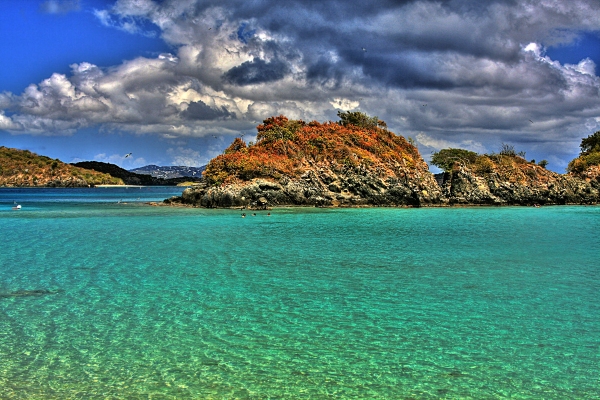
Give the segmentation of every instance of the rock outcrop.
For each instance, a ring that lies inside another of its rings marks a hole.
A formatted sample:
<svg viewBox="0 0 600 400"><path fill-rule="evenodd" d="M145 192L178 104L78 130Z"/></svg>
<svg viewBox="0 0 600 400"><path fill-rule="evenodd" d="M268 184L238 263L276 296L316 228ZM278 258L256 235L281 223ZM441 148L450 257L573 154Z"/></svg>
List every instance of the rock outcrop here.
<svg viewBox="0 0 600 400"><path fill-rule="evenodd" d="M258 127L257 143L248 146L238 137L224 154L214 159L207 165L204 184L185 189L181 197L167 199L167 203L180 203L204 207L242 207L261 208L277 206L405 206L439 205L444 202L439 186L415 147L403 138L377 126L346 126L341 124L293 121L281 116L265 120L265 124Z"/></svg>
<svg viewBox="0 0 600 400"><path fill-rule="evenodd" d="M451 172L446 172L442 185L443 197L447 199L450 205L519 205L584 204L597 204L600 200L600 187L598 178L599 174L591 174L586 180L572 174L563 175L547 170L540 166L528 162L517 156L498 156L494 158L481 155L475 165L456 164Z"/></svg>
<svg viewBox="0 0 600 400"><path fill-rule="evenodd" d="M441 190L430 173L426 171L416 171L411 175L401 172L397 175L378 175L366 169L345 168L330 164L326 166L322 164L311 168L306 168L299 177L282 176L279 180L264 178L256 178L249 181L216 186L196 185L184 190L181 197L168 199L167 203L181 203L210 208L221 207L243 207L260 209L275 206L338 206L342 207L359 206L412 206L435 205L442 203Z"/></svg>
<svg viewBox="0 0 600 400"><path fill-rule="evenodd" d="M600 165L592 165L583 171L579 173L571 173L570 175L575 176L573 177L579 178L590 184L592 187L600 192Z"/></svg>

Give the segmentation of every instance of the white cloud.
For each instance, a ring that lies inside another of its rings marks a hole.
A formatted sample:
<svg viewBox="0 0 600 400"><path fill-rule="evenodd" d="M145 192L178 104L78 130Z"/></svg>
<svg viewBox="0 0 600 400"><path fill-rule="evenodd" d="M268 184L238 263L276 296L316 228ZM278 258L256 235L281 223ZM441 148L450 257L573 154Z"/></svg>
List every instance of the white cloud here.
<svg viewBox="0 0 600 400"><path fill-rule="evenodd" d="M462 140L458 140L454 141L442 138L438 138L430 136L422 132L416 133L416 140L421 144L427 147L433 148L437 151L446 148L460 148L470 150L476 152L480 154L484 154L489 151L482 143L475 141L471 139Z"/></svg>
<svg viewBox="0 0 600 400"><path fill-rule="evenodd" d="M192 149L181 147L171 148L167 149L167 155L171 157L172 161L171 160L172 165L181 166L199 166L204 165L209 161L202 157L201 158L200 152Z"/></svg>
<svg viewBox="0 0 600 400"><path fill-rule="evenodd" d="M4 112L0 111L0 130L15 131L19 131L23 130L23 128L20 124L13 122L11 118L5 115Z"/></svg>
<svg viewBox="0 0 600 400"><path fill-rule="evenodd" d="M339 109L344 111L348 111L357 108L360 104L360 102L354 100L342 98L334 98L330 103L335 109Z"/></svg>
<svg viewBox="0 0 600 400"><path fill-rule="evenodd" d="M306 121L335 119L335 110L360 110L388 121L389 128L405 136L415 136L421 145L432 148L461 147L483 153L501 143L528 139L529 143L555 143L558 139L574 145L598 125L600 83L594 62L587 58L574 65L562 64L546 56L544 46L573 40L576 32L597 29L600 11L592 0L494 2L465 11L452 2L415 1L391 8L376 8L357 2L342 15L337 12L341 3L324 0L320 9L293 3L291 10L273 2L266 14L253 2L207 6L206 2L191 0L180 1L118 0L111 9L93 11L101 24L136 34L157 34L173 47L173 54L136 58L105 69L86 62L72 65L72 74L54 74L38 84L32 84L21 94L0 93L0 109L10 110L0 115L0 129L35 134L69 134L85 127L94 126L138 134L156 134L168 139L212 135L229 136L253 130L256 123L270 116L281 114ZM173 159L204 157L173 147ZM558 159L568 159L563 146L552 151Z"/></svg>
<svg viewBox="0 0 600 400"><path fill-rule="evenodd" d="M157 35L156 31L145 29L143 22L149 12L156 7L151 0L135 0L134 2L118 1L111 10L100 10L94 9L93 13L102 25L124 31L131 34L137 34L152 37Z"/></svg>

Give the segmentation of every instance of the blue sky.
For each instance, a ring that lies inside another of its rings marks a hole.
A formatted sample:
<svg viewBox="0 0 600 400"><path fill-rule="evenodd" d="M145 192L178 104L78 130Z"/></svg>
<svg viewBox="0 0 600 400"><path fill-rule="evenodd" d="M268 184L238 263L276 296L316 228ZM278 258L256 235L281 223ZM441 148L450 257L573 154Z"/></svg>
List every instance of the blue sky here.
<svg viewBox="0 0 600 400"><path fill-rule="evenodd" d="M222 152L235 136L243 134L252 141L256 125L269 116L281 114L306 120L336 120L337 110L360 110L383 119L395 133L415 139L426 161L432 152L448 147L466 148L481 153L497 151L504 142L513 145L530 159L548 159L550 169L563 173L567 163L578 154L580 140L600 129L600 11L595 0L551 1L542 3L531 0L494 0L484 3L474 0L381 0L374 2L324 0L319 2L259 0L197 0L162 1L142 0L0 1L0 145L26 149L67 162L98 160L132 168L150 164L199 166Z"/></svg>
<svg viewBox="0 0 600 400"><path fill-rule="evenodd" d="M171 48L158 37L158 28L153 29L157 34L153 37L131 34L103 26L93 13L93 9L100 9L107 6L111 2L85 0L80 2L66 3L78 6L53 13L47 12L43 5L48 2L26 0L24 1L0 1L0 33L3 45L0 49L1 70L0 81L0 89L19 93L31 83L37 83L47 78L54 72L69 74L71 64L86 61L104 67L109 67L120 63L125 60L140 56L155 56L163 52L168 52Z"/></svg>
<svg viewBox="0 0 600 400"><path fill-rule="evenodd" d="M574 40L566 44L562 45L549 46L546 51L546 54L552 59L560 61L562 63L576 64L585 58L589 58L595 62L597 68L600 67L600 31L596 32L583 32Z"/></svg>

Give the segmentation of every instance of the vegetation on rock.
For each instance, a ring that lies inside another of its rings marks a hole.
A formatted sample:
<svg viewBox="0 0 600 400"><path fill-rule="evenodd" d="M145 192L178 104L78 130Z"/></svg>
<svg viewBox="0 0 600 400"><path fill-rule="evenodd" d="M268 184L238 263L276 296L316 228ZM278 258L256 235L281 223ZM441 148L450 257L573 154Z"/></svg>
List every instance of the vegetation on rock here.
<svg viewBox="0 0 600 400"><path fill-rule="evenodd" d="M475 162L478 156L479 155L475 152L463 149L446 148L432 154L431 163L447 172L451 171L455 163L466 163L471 164Z"/></svg>
<svg viewBox="0 0 600 400"><path fill-rule="evenodd" d="M600 131L598 131L582 140L580 146L581 150L580 155L569 163L567 171L574 173L581 173L594 166L600 166Z"/></svg>
<svg viewBox="0 0 600 400"><path fill-rule="evenodd" d="M123 181L108 174L92 171L64 163L57 159L52 159L45 156L40 156L27 150L20 150L0 146L0 186L17 187L84 187L102 184L123 184Z"/></svg>
<svg viewBox="0 0 600 400"><path fill-rule="evenodd" d="M503 144L500 149L499 153L481 154L468 150L453 148L443 149L432 154L431 163L447 172L455 171L461 168L467 168L480 175L496 173L507 177L509 182L523 184L528 180L537 176L548 164L546 160L542 160L539 164L535 164L535 160L528 161L524 158L525 152L516 152L513 145Z"/></svg>
<svg viewBox="0 0 600 400"><path fill-rule="evenodd" d="M219 156L210 161L204 172L205 183L186 189L179 198L168 199L168 203L181 203L207 207L240 207L263 208L276 205L349 206L377 205L382 206L419 206L423 204L440 204L441 190L415 146L400 136L388 131L384 122L360 112L339 112L340 121L322 123L314 121L291 120L282 115L265 119L257 128L257 142L248 144L239 137Z"/></svg>
<svg viewBox="0 0 600 400"><path fill-rule="evenodd" d="M279 179L283 176L298 177L310 164L324 162L334 162L339 168L350 167L359 167L369 169L379 169L382 173L390 170L391 166L414 166L422 161L417 149L403 138L385 129L383 122L360 113L340 113L342 121L321 123L314 121L307 123L301 120L289 120L286 116L270 117L257 127L258 132L256 143L248 145L240 138L236 138L223 154L210 161L204 173L208 185L220 185L260 178ZM358 121L359 125L354 125L351 121Z"/></svg>
<svg viewBox="0 0 600 400"><path fill-rule="evenodd" d="M517 152L512 145L503 144L499 153L481 155L471 151L460 149L444 149L432 155L432 164L444 169L446 173L442 182L443 194L451 204L518 204L522 205L543 204L593 204L599 200L598 191L593 184L571 176L558 174L545 169L547 161L543 160L536 164L535 160L526 161L524 152Z"/></svg>

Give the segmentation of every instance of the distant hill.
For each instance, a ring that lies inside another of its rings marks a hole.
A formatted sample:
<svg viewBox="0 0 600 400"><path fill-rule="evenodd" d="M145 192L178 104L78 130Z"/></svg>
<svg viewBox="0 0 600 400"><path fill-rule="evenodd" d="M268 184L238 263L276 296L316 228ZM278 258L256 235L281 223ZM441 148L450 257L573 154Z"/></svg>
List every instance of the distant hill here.
<svg viewBox="0 0 600 400"><path fill-rule="evenodd" d="M79 167L64 163L60 160L38 155L27 150L22 150L0 146L0 187L85 187L103 184L123 185L123 181L106 173L87 170Z"/></svg>
<svg viewBox="0 0 600 400"><path fill-rule="evenodd" d="M170 179L175 178L188 177L201 178L206 166L199 167L179 166L166 166L149 165L129 170L131 172L144 175L150 175L156 178Z"/></svg>
<svg viewBox="0 0 600 400"><path fill-rule="evenodd" d="M157 186L174 186L180 183L188 181L200 181L200 178L188 177L182 177L166 179L162 178L157 178L150 175L131 172L113 164L95 161L86 161L73 164L75 166L108 174L114 177L122 179L125 184L132 185Z"/></svg>

